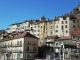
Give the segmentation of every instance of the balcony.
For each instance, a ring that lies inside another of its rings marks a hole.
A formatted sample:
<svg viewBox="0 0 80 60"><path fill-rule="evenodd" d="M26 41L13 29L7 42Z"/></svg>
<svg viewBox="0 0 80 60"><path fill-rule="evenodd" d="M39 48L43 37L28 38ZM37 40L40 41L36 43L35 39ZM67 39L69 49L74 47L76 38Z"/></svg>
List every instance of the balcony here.
<svg viewBox="0 0 80 60"><path fill-rule="evenodd" d="M7 45L7 47L12 47L12 43L11 45Z"/></svg>
<svg viewBox="0 0 80 60"><path fill-rule="evenodd" d="M31 43L27 43L27 45L31 45Z"/></svg>
<svg viewBox="0 0 80 60"><path fill-rule="evenodd" d="M32 44L32 46L36 46L36 44Z"/></svg>
<svg viewBox="0 0 80 60"><path fill-rule="evenodd" d="M22 47L22 44L12 44L12 47Z"/></svg>
<svg viewBox="0 0 80 60"><path fill-rule="evenodd" d="M26 52L33 52L33 53L38 51L36 50L26 50Z"/></svg>
<svg viewBox="0 0 80 60"><path fill-rule="evenodd" d="M22 53L22 50L11 50L11 52L16 53Z"/></svg>

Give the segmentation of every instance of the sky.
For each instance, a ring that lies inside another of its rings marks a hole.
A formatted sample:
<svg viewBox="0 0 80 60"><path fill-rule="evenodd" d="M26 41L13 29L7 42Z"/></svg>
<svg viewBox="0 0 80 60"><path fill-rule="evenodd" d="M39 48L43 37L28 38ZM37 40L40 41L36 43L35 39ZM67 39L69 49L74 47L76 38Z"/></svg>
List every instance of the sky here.
<svg viewBox="0 0 80 60"><path fill-rule="evenodd" d="M23 20L27 20L30 19L28 20L33 19L39 19L39 21L41 16L42 18L43 14L46 19L48 19L46 18L52 19L56 16L57 18L57 16L61 16L62 14L65 15L63 14L68 13L73 10L73 8L77 7L79 4L80 0L0 0L0 30L4 29L2 30L9 28L9 25L16 23L15 22L19 23L25 21Z"/></svg>

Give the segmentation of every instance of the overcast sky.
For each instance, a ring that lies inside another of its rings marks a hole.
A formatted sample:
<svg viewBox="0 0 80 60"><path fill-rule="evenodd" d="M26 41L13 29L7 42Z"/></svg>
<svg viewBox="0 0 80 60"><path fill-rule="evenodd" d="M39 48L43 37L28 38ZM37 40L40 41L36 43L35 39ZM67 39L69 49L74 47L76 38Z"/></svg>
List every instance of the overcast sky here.
<svg viewBox="0 0 80 60"><path fill-rule="evenodd" d="M79 5L80 0L0 0L0 30L4 29L9 28L9 25L14 23L17 22L18 23L19 22L23 22L25 20L32 19L30 18L35 19L39 19L40 21L40 17L43 16L43 13L46 18L47 20L47 18L52 19L56 16L61 16L63 14L68 13L73 10L73 8Z"/></svg>

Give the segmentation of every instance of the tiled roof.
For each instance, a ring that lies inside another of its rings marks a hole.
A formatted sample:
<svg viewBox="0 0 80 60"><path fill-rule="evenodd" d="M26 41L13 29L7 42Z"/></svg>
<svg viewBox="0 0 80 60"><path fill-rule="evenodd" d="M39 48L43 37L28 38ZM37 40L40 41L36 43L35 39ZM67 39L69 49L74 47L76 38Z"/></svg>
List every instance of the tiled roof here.
<svg viewBox="0 0 80 60"><path fill-rule="evenodd" d="M80 30L76 30L72 32L71 35L78 34L80 34Z"/></svg>
<svg viewBox="0 0 80 60"><path fill-rule="evenodd" d="M63 36L65 37L61 37L55 40L57 40L68 39L72 38L69 36Z"/></svg>
<svg viewBox="0 0 80 60"><path fill-rule="evenodd" d="M25 36L27 32L20 34L14 36L14 38L23 37Z"/></svg>
<svg viewBox="0 0 80 60"><path fill-rule="evenodd" d="M55 35L53 36L48 36L44 38L54 38L58 36Z"/></svg>

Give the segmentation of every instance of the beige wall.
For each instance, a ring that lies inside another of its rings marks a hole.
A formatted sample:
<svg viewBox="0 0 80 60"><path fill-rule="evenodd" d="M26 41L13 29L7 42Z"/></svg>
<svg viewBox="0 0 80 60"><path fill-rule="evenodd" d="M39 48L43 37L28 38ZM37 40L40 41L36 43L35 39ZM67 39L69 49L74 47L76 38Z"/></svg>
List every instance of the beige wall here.
<svg viewBox="0 0 80 60"><path fill-rule="evenodd" d="M54 35L54 31L55 33L54 28L54 21L50 21L52 22L46 22L45 25L45 35L44 33L45 37L47 36L51 36ZM52 25L52 30L51 28ZM52 31L52 35L51 33ZM47 28L47 29L46 30L46 28ZM47 33L46 34L46 32L47 32Z"/></svg>
<svg viewBox="0 0 80 60"><path fill-rule="evenodd" d="M35 30L31 31L29 32L34 35L39 38L40 38L40 24L38 23L32 23L34 24L30 24L30 30L31 28L31 27ZM35 28L35 26L36 26L36 27ZM38 32L38 30L39 30L39 31Z"/></svg>

